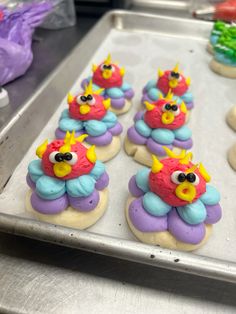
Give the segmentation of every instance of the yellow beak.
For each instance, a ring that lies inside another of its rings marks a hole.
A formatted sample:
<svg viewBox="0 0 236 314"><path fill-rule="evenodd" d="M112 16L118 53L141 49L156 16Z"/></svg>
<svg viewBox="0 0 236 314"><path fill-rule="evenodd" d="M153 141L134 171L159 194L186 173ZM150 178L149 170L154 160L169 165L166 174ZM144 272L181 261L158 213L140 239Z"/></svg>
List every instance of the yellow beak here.
<svg viewBox="0 0 236 314"><path fill-rule="evenodd" d="M109 79L112 75L112 71L108 69L104 70L102 73L102 77L105 79Z"/></svg>
<svg viewBox="0 0 236 314"><path fill-rule="evenodd" d="M175 192L176 195L179 199L187 201L191 203L195 197L196 195L196 190L194 186L190 183L188 182L184 182L180 184L179 184L176 189Z"/></svg>
<svg viewBox="0 0 236 314"><path fill-rule="evenodd" d="M71 173L71 169L72 170L70 165L64 162L62 162L54 164L53 168L54 174L58 177L64 177L70 173Z"/></svg>
<svg viewBox="0 0 236 314"><path fill-rule="evenodd" d="M79 108L81 114L85 114L89 113L91 109L89 105L85 104L86 105L81 105Z"/></svg>
<svg viewBox="0 0 236 314"><path fill-rule="evenodd" d="M178 86L178 80L174 78L174 79L169 80L169 86L170 88L174 88Z"/></svg>
<svg viewBox="0 0 236 314"><path fill-rule="evenodd" d="M175 117L173 113L171 112L164 112L162 115L161 120L163 124L170 124L174 121Z"/></svg>

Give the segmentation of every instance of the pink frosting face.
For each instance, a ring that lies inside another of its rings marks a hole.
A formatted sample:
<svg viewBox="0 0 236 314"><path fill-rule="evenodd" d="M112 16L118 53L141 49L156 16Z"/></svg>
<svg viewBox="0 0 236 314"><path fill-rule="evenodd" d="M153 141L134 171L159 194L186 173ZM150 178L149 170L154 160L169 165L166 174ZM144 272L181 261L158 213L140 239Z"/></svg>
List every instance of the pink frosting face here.
<svg viewBox="0 0 236 314"><path fill-rule="evenodd" d="M183 75L178 72L168 70L164 72L164 73L160 78L159 76L157 83L157 87L162 93L167 94L170 89L171 91L174 95L181 96L186 93L186 92L188 89L188 85L186 79Z"/></svg>
<svg viewBox="0 0 236 314"><path fill-rule="evenodd" d="M90 173L95 164L89 161L86 155L88 149L78 142L72 145L66 150L64 148L63 152L64 153L60 152L60 148L66 145L65 144L63 139L57 139L48 145L47 148L42 157L42 167L45 174L52 177L59 178L63 180L73 179L86 174Z"/></svg>
<svg viewBox="0 0 236 314"><path fill-rule="evenodd" d="M94 73L92 79L93 83L94 83L102 88L104 88L121 87L123 80L122 76L120 72L120 68L115 64L112 63L107 65L103 63L101 63L97 68Z"/></svg>
<svg viewBox="0 0 236 314"><path fill-rule="evenodd" d="M155 106L152 110L147 110L145 113L144 117L144 121L152 128L162 128L169 129L173 130L179 128L184 125L186 118L186 112L181 111L181 106L174 103L173 101L165 99L161 99L151 104Z"/></svg>
<svg viewBox="0 0 236 314"><path fill-rule="evenodd" d="M172 158L169 158L161 160L163 167L160 171L156 173L150 172L149 178L149 182L150 190L157 195L164 201L168 204L172 206L184 206L188 204L196 201L206 190L206 182L200 173L197 167L191 161L187 164L181 164L178 159Z"/></svg>
<svg viewBox="0 0 236 314"><path fill-rule="evenodd" d="M79 94L79 95L75 97L69 105L69 111L70 117L77 120L86 121L94 119L97 120L101 120L105 115L107 111L107 109L105 108L103 103L104 99L102 96L95 94L90 94L85 96L84 94Z"/></svg>

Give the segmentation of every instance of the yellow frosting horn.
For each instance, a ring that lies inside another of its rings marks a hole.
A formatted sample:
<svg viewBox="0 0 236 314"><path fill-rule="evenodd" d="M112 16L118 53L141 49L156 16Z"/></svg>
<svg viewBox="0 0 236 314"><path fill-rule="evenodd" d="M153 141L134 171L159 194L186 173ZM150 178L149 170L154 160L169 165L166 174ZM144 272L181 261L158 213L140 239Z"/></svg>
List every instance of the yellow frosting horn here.
<svg viewBox="0 0 236 314"><path fill-rule="evenodd" d="M152 155L153 162L152 167L151 169L152 173L156 173L160 172L163 167L163 165L158 159L155 155Z"/></svg>
<svg viewBox="0 0 236 314"><path fill-rule="evenodd" d="M159 78L163 76L164 75L164 71L163 71L160 69L158 69L158 76Z"/></svg>
<svg viewBox="0 0 236 314"><path fill-rule="evenodd" d="M164 98L161 92L159 92L159 99L164 99Z"/></svg>
<svg viewBox="0 0 236 314"><path fill-rule="evenodd" d="M88 134L83 134L78 137L74 139L77 140L75 141L82 143L85 139L86 138L88 137Z"/></svg>
<svg viewBox="0 0 236 314"><path fill-rule="evenodd" d="M187 153L184 157L185 158L181 158L180 161L181 164L188 165L190 161L191 161L193 156L192 152Z"/></svg>
<svg viewBox="0 0 236 314"><path fill-rule="evenodd" d="M123 76L124 76L125 72L125 68L123 67L121 68L120 69L120 75Z"/></svg>
<svg viewBox="0 0 236 314"><path fill-rule="evenodd" d="M170 100L172 100L173 96L173 92L172 94L171 89L169 89L167 94L165 98L165 99Z"/></svg>
<svg viewBox="0 0 236 314"><path fill-rule="evenodd" d="M47 148L48 144L48 140L45 140L36 150L36 155L41 159Z"/></svg>
<svg viewBox="0 0 236 314"><path fill-rule="evenodd" d="M189 86L191 84L191 80L190 77L187 77L186 80L186 84Z"/></svg>
<svg viewBox="0 0 236 314"><path fill-rule="evenodd" d="M105 61L104 62L105 65L110 65L111 63L111 54L109 53Z"/></svg>
<svg viewBox="0 0 236 314"><path fill-rule="evenodd" d="M93 64L92 65L92 72L95 72L97 69L97 65Z"/></svg>
<svg viewBox="0 0 236 314"><path fill-rule="evenodd" d="M89 82L89 83L85 88L85 90L84 94L87 95L92 94L93 93L92 86L92 78Z"/></svg>
<svg viewBox="0 0 236 314"><path fill-rule="evenodd" d="M73 102L74 98L74 96L69 92L67 96L67 101L69 105Z"/></svg>
<svg viewBox="0 0 236 314"><path fill-rule="evenodd" d="M199 165L199 171L202 176L206 182L210 182L211 178L211 176L210 176L205 168L201 162Z"/></svg>
<svg viewBox="0 0 236 314"><path fill-rule="evenodd" d="M95 91L93 91L93 94L100 95L104 90L104 88L101 88Z"/></svg>
<svg viewBox="0 0 236 314"><path fill-rule="evenodd" d="M112 99L108 98L104 100L103 99L103 104L106 110L110 108L109 107L111 106L111 100Z"/></svg>
<svg viewBox="0 0 236 314"><path fill-rule="evenodd" d="M177 62L173 70L173 72L174 72L178 73L179 71L179 63Z"/></svg>
<svg viewBox="0 0 236 314"><path fill-rule="evenodd" d="M87 151L86 156L91 163L95 163L97 158L96 157L95 149L95 145L92 145Z"/></svg>
<svg viewBox="0 0 236 314"><path fill-rule="evenodd" d="M184 102L182 102L180 106L180 110L184 113L187 113L187 108Z"/></svg>
<svg viewBox="0 0 236 314"><path fill-rule="evenodd" d="M181 150L180 154L178 155L177 155L171 150L167 147L166 146L162 146L165 151L167 155L168 156L172 158L179 159L183 159L185 157L186 153L186 151L185 150Z"/></svg>
<svg viewBox="0 0 236 314"><path fill-rule="evenodd" d="M152 104L147 101L145 101L144 104L146 107L147 111L152 111L155 107L156 106Z"/></svg>

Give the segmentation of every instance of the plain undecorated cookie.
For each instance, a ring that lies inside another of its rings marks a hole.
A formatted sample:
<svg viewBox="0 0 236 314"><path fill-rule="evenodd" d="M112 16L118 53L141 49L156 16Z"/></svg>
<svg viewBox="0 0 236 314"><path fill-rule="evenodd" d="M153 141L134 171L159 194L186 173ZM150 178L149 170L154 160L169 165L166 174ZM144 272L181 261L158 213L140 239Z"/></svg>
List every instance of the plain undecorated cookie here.
<svg viewBox="0 0 236 314"><path fill-rule="evenodd" d="M236 131L236 104L235 106L231 108L229 112L227 113L226 120L229 126L235 131Z"/></svg>
<svg viewBox="0 0 236 314"><path fill-rule="evenodd" d="M197 249L204 245L207 241L212 231L212 225L205 225L206 229L206 233L204 238L200 243L195 245L191 244L189 244L176 240L169 231L157 232L142 232L135 228L131 221L129 217L129 207L130 203L136 198L134 198L130 196L127 202L125 211L128 224L131 230L138 240L139 240L144 243L152 245L157 245L162 247L165 248L184 251L192 251Z"/></svg>
<svg viewBox="0 0 236 314"><path fill-rule="evenodd" d="M229 163L234 170L236 171L236 144L235 144L229 149L228 154L228 159Z"/></svg>
<svg viewBox="0 0 236 314"><path fill-rule="evenodd" d="M103 215L107 208L108 204L108 189L103 189L105 190L99 191L100 200L97 206L94 210L88 212L84 212L76 210L71 207L69 207L61 213L52 215L48 215L42 214L34 210L31 204L30 199L32 192L31 190L27 193L26 198L26 210L34 215L38 220L53 224L66 226L67 227L76 228L82 230L87 228L91 226L97 222Z"/></svg>
<svg viewBox="0 0 236 314"><path fill-rule="evenodd" d="M109 109L109 111L110 111L116 114L117 115L121 115L129 111L132 105L132 102L131 101L126 99L125 102L125 104L123 108L121 109L116 109L111 106Z"/></svg>
<svg viewBox="0 0 236 314"><path fill-rule="evenodd" d="M236 68L235 66L231 66L225 65L216 61L215 59L212 59L210 63L210 68L216 73L228 78L236 78Z"/></svg>

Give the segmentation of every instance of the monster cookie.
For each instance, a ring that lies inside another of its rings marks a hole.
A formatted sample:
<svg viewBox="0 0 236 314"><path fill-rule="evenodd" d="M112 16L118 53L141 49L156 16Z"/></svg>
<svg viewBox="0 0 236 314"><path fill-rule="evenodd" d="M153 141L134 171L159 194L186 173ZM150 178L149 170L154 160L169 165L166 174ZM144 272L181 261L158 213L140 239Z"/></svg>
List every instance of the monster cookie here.
<svg viewBox="0 0 236 314"><path fill-rule="evenodd" d="M228 113L226 117L226 120L229 126L235 131L236 131L236 104L235 107L234 105Z"/></svg>
<svg viewBox="0 0 236 314"><path fill-rule="evenodd" d="M221 217L220 196L218 191L212 186L208 184L210 177L202 164L193 164L191 161L192 153L185 154L183 150L180 155L176 155L168 149L165 149L170 157L160 161L154 156L151 170L147 168L139 170L137 174L130 179L129 184L129 190L131 195L128 200L126 208L126 216L129 227L136 237L141 241L148 244L157 245L171 249L177 249L186 251L190 251L198 248L204 244L210 235L212 229L212 225L219 221Z"/></svg>
<svg viewBox="0 0 236 314"><path fill-rule="evenodd" d="M68 132L64 139L55 140L49 144L46 140L42 145L37 148L36 154L41 159L33 160L28 167L27 182L30 188L26 198L26 209L40 220L51 223L75 228L84 229L94 224L104 213L107 207L108 197L108 192L107 188L109 181L108 175L102 162L96 160L94 145L88 149L82 143L86 135L82 135L78 138Z"/></svg>
<svg viewBox="0 0 236 314"><path fill-rule="evenodd" d="M111 100L111 111L117 114L117 115L122 114L128 111L132 105L131 101L134 95L134 92L131 86L126 82L125 82L123 78L125 73L125 69L123 67L121 68L115 63L111 61L111 55L109 54L105 61L98 65L93 65L92 68L93 73L92 77L88 77L82 81L81 85L84 89L88 84L88 83L92 78L93 85L93 89L96 90L102 88L104 89L101 94L105 99L110 98Z"/></svg>
<svg viewBox="0 0 236 314"><path fill-rule="evenodd" d="M181 149L190 149L192 145L191 131L185 124L187 110L184 102L182 101L179 105L176 100L173 100L173 96L170 91L164 99L160 94L159 100L152 102L145 101L146 111L142 111L137 113L134 119L134 125L128 129L125 141L125 149L128 155L131 155L137 161L151 167L152 161L151 155L154 154L161 158L166 157L166 152L163 148L163 144L177 153L181 151Z"/></svg>
<svg viewBox="0 0 236 314"><path fill-rule="evenodd" d="M213 28L211 32L210 38L207 47L207 49L209 53L214 54L214 48L212 48L216 45L219 38L222 34L222 33L226 28L230 26L230 24L228 24L222 21L216 21L213 26Z"/></svg>
<svg viewBox="0 0 236 314"><path fill-rule="evenodd" d="M69 109L65 109L60 116L59 126L55 132L56 138L64 138L67 131L75 131L75 135L78 136L82 134L88 134L88 136L85 140L85 145L96 145L96 153L99 160L104 161L112 159L120 150L121 146L120 135L123 129L120 123L119 123L115 114L108 110L110 106L110 99L105 99L101 96L102 90L93 91L92 86L92 80L86 88L84 92L74 96L70 94L68 96L68 101Z"/></svg>

